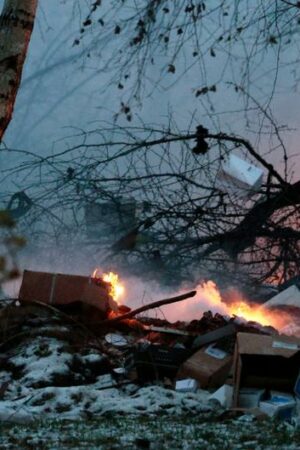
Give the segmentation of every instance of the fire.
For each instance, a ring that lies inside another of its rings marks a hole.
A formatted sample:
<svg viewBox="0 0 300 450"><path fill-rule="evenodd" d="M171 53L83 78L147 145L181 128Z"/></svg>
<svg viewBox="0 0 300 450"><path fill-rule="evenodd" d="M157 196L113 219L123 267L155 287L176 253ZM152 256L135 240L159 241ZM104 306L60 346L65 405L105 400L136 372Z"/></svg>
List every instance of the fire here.
<svg viewBox="0 0 300 450"><path fill-rule="evenodd" d="M110 273L104 273L102 277L104 281L110 283L111 287L110 294L115 301L118 301L124 294L124 290L125 292L124 286L120 283L118 275L112 272L108 272Z"/></svg>
<svg viewBox="0 0 300 450"><path fill-rule="evenodd" d="M237 316L246 320L260 323L261 325L268 326L272 326L279 330L285 326L290 319L287 315L278 312L272 311L261 305L256 305L250 304L243 299L239 298L238 299L234 298L232 302L228 304L222 301L222 298L220 292L214 282L208 281L200 286L202 292L200 295L205 299L206 303L210 304L222 314L226 314L229 316Z"/></svg>
<svg viewBox="0 0 300 450"><path fill-rule="evenodd" d="M280 328L280 323L281 321L277 314L271 312L262 306L253 306L248 304L243 301L240 301L229 306L229 308L231 315L239 316L249 321L257 322L264 326L268 326L270 325L276 328Z"/></svg>
<svg viewBox="0 0 300 450"><path fill-rule="evenodd" d="M125 289L121 282L120 283L118 274L113 272L103 273L102 274L100 269L96 268L92 274L92 278L96 278L94 279L100 278L105 282L109 283L111 285L110 290L110 294L113 299L117 302L124 295Z"/></svg>

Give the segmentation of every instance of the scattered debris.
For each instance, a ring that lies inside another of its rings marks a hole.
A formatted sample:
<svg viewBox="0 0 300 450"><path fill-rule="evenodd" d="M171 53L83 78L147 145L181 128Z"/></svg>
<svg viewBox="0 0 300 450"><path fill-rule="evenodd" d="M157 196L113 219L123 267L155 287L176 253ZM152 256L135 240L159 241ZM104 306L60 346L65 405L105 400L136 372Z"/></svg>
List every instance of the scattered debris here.
<svg viewBox="0 0 300 450"><path fill-rule="evenodd" d="M177 380L176 383L175 387L176 391L181 392L196 392L199 386L197 380L190 378L186 378L188 379Z"/></svg>
<svg viewBox="0 0 300 450"><path fill-rule="evenodd" d="M265 413L272 416L284 417L291 416L296 404L293 395L299 371L300 355L300 339L295 338L288 336L277 335L270 336L245 333L238 333L236 346L234 368L234 380L233 407L253 407L258 406ZM274 389L280 391L279 395L273 393ZM280 415L279 410L283 410Z"/></svg>
<svg viewBox="0 0 300 450"><path fill-rule="evenodd" d="M222 385L219 389L209 396L209 400L216 401L222 406L225 408L229 409L232 405L233 391L233 386L226 384Z"/></svg>
<svg viewBox="0 0 300 450"><path fill-rule="evenodd" d="M106 313L110 309L117 311L117 305L112 298L109 291L110 287L109 283L97 280L96 283L92 277L52 273L39 272L24 270L23 279L19 294L19 300L22 302L28 302L37 301L52 305L69 305L78 302L92 306L98 310Z"/></svg>
<svg viewBox="0 0 300 450"><path fill-rule="evenodd" d="M200 350L199 350L183 363L178 372L178 378L192 377L198 380L202 389L208 388L217 387L223 384L227 377L233 361L233 357L231 354L211 345Z"/></svg>
<svg viewBox="0 0 300 450"><path fill-rule="evenodd" d="M300 291L296 284L290 286L276 295L272 297L269 301L266 302L264 306L270 308L276 308L284 306L290 306L295 307L300 309Z"/></svg>
<svg viewBox="0 0 300 450"><path fill-rule="evenodd" d="M292 396L285 393L272 394L270 399L265 401L261 401L259 404L261 411L265 413L271 417L275 417L282 420L291 420L291 419L296 407L296 401Z"/></svg>
<svg viewBox="0 0 300 450"><path fill-rule="evenodd" d="M247 388L240 388L239 395L238 403L239 407L246 408L255 408L259 406L260 402L263 397L265 393L265 389Z"/></svg>
<svg viewBox="0 0 300 450"><path fill-rule="evenodd" d="M106 342L116 347L124 347L128 345L128 340L123 336L119 334L114 333L110 333L105 336L105 338Z"/></svg>
<svg viewBox="0 0 300 450"><path fill-rule="evenodd" d="M202 317L189 323L182 322L170 323L164 320L140 316L144 312L161 305L185 300L195 295L195 291L149 304L132 311L127 306L119 306L113 299L110 283L96 278L25 271L18 301L9 301L0 310L0 416L2 420L30 421L42 414L65 417L91 416L115 411L139 414L157 413L208 412L217 406L247 417L269 416L289 421L297 411L295 395L300 398L300 339L280 335L273 327L264 327L256 323L206 312ZM293 285L278 295L285 294ZM79 303L81 308L74 307Z"/></svg>
<svg viewBox="0 0 300 450"><path fill-rule="evenodd" d="M199 348L203 346L211 343L216 342L224 337L234 335L236 332L236 327L233 322L229 324L215 330L199 336L194 340L192 348L195 349Z"/></svg>
<svg viewBox="0 0 300 450"><path fill-rule="evenodd" d="M127 357L125 362L125 366L130 373L133 369L136 371L139 382L143 383L151 381L163 380L165 378L174 379L181 363L190 355L190 351L184 348L169 347L158 345L154 345L146 343L142 343L132 350Z"/></svg>
<svg viewBox="0 0 300 450"><path fill-rule="evenodd" d="M230 152L222 163L221 167L218 173L217 182L221 190L233 192L240 197L248 197L258 192L262 184L263 178L263 170L244 160Z"/></svg>

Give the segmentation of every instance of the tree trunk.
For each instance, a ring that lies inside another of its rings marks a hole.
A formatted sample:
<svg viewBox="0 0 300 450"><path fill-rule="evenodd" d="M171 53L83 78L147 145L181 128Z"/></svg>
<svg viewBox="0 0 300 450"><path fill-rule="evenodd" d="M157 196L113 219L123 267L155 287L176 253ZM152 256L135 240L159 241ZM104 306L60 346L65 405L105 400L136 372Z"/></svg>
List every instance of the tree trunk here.
<svg viewBox="0 0 300 450"><path fill-rule="evenodd" d="M23 66L25 59L34 24L38 0L5 0L3 10L0 17L0 142L9 123L12 117L15 101L21 79Z"/></svg>

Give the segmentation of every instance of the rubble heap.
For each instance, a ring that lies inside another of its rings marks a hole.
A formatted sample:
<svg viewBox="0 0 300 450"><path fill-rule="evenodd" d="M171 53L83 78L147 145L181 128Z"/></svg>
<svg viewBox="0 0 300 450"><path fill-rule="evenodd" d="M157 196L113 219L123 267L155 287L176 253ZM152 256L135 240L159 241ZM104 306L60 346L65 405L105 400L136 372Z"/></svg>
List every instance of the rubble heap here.
<svg viewBox="0 0 300 450"><path fill-rule="evenodd" d="M135 314L127 307L117 305L110 296L110 285L102 280L91 281L88 277L82 277L25 272L18 299L1 302L0 317L0 419L19 421L32 420L41 414L54 415L58 413L64 417L91 416L115 411L126 413L198 413L209 414L216 406L237 411L249 411L290 420L297 408L297 398L300 393L299 363L300 357L300 339L279 334L274 328L206 312L198 321L172 323Z"/></svg>

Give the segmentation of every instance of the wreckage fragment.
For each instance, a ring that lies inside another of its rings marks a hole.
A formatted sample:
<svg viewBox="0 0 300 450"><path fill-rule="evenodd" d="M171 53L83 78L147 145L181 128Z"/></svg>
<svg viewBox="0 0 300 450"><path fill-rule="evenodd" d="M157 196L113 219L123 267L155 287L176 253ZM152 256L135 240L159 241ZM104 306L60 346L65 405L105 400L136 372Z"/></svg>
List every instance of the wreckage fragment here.
<svg viewBox="0 0 300 450"><path fill-rule="evenodd" d="M297 285L292 285L287 288L271 298L271 299L264 304L264 307L271 308L277 308L283 306L290 306L298 308L300 308L300 291Z"/></svg>
<svg viewBox="0 0 300 450"><path fill-rule="evenodd" d="M236 326L232 323L228 324L223 327L217 329L207 333L203 335L199 335L194 341L192 347L195 349L200 348L200 347L217 341L225 337L234 335L236 332Z"/></svg>
<svg viewBox="0 0 300 450"><path fill-rule="evenodd" d="M125 367L128 372L135 368L139 382L146 382L163 379L165 378L174 379L181 363L187 359L191 354L190 350L183 348L167 347L167 346L147 344L141 344L129 352L126 358Z"/></svg>
<svg viewBox="0 0 300 450"><path fill-rule="evenodd" d="M286 394L291 394L293 393L300 366L300 339L287 336L279 335L272 336L244 333L238 333L237 338L234 361L234 380L233 407L239 406L241 389L246 387L260 389L266 389L268 393L271 390L277 390Z"/></svg>
<svg viewBox="0 0 300 450"><path fill-rule="evenodd" d="M190 378L186 378L188 379L177 380L176 382L175 389L176 391L185 393L186 392L196 392L198 387L198 383L197 380Z"/></svg>
<svg viewBox="0 0 300 450"><path fill-rule="evenodd" d="M218 186L222 191L234 193L240 197L250 197L259 191L261 187L263 179L263 171L259 168L232 153L230 153L222 163L217 178L217 182Z"/></svg>
<svg viewBox="0 0 300 450"><path fill-rule="evenodd" d="M36 301L52 305L67 305L76 302L80 302L92 306L105 313L110 309L116 311L117 305L110 295L110 285L102 280L101 284L98 278L96 284L91 277L54 273L40 272L25 270L23 276L22 282L19 294L19 300L24 303L29 302Z"/></svg>
<svg viewBox="0 0 300 450"><path fill-rule="evenodd" d="M233 362L233 356L217 348L212 345L210 345L199 350L183 363L178 372L177 379L188 378L194 378L199 382L201 390L203 389L221 386L225 381Z"/></svg>
<svg viewBox="0 0 300 450"><path fill-rule="evenodd" d="M289 394L285 393L277 392L272 392L269 400L262 401L258 404L262 412L271 417L275 417L282 420L289 420L291 419L296 407L296 402L293 396Z"/></svg>

